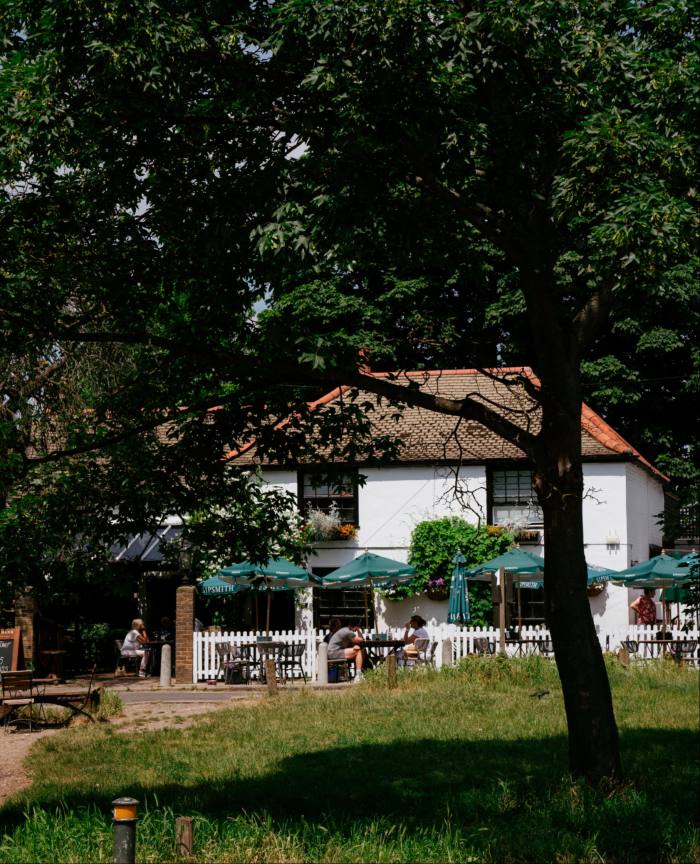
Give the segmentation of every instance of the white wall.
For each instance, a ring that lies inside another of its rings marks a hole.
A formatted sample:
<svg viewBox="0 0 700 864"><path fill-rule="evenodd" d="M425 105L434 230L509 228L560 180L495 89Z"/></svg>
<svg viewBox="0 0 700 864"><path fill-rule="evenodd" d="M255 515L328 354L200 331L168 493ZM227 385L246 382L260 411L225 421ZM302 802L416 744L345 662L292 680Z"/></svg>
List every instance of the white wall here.
<svg viewBox="0 0 700 864"><path fill-rule="evenodd" d="M471 522L486 521L486 471L484 466L471 466L459 469L462 498L470 504L467 510L454 498L455 475L449 468L425 466L392 466L361 469L367 480L359 490L359 530L354 540L319 543L309 563L311 567L339 567L366 549L402 561L406 561L412 530L420 521L458 514ZM616 570L624 569L633 560L646 560L649 543L661 543L660 531L654 518L663 508L663 489L649 474L631 463L585 463L583 514L585 552L588 563ZM420 596L397 602L376 598L377 623L381 628L402 626L414 612L420 614L431 624L445 622L448 605ZM590 599L595 624L603 628L626 626L630 619L629 604L632 598L628 589L609 585L602 594ZM266 481L296 494L298 477L295 471L271 471L266 474ZM543 554L542 547L527 546L534 554Z"/></svg>
<svg viewBox="0 0 700 864"><path fill-rule="evenodd" d="M662 485L634 463L626 464L627 498L628 502L627 513L628 534L630 546L630 563L644 561L649 558L649 545L662 546L662 532L658 522L659 514L663 512L665 504ZM635 615L629 608L629 604L644 592L638 590L619 588L626 593L627 613L624 623L635 623ZM662 605L657 602L657 618L662 619ZM656 592L657 601L661 592Z"/></svg>
<svg viewBox="0 0 700 864"><path fill-rule="evenodd" d="M662 539L662 531L657 522L659 515L664 511L664 499L662 486L645 471L633 464L626 464L627 498L627 529L630 547L630 564L634 561L644 561L648 559L650 543L661 547Z"/></svg>

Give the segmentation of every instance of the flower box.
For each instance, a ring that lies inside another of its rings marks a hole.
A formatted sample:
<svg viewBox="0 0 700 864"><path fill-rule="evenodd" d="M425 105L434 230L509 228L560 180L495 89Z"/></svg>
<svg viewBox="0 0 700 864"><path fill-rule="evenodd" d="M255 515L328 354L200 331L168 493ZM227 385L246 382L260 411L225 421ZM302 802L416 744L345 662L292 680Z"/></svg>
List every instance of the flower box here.
<svg viewBox="0 0 700 864"><path fill-rule="evenodd" d="M515 535L515 540L521 543L539 543L541 538L541 534L539 530L533 529L519 529Z"/></svg>

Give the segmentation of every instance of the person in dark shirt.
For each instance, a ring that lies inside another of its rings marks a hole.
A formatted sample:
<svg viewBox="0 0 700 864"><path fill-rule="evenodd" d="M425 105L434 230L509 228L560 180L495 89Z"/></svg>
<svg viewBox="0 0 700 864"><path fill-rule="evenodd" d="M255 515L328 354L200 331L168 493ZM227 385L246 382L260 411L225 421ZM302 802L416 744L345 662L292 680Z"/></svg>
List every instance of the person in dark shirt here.
<svg viewBox="0 0 700 864"><path fill-rule="evenodd" d="M342 627L342 623L339 618L335 618L330 621L329 627L329 631L324 637L323 642L329 643L333 635Z"/></svg>
<svg viewBox="0 0 700 864"><path fill-rule="evenodd" d="M347 627L342 627L333 634L328 644L328 660L348 660L355 664L355 682L362 680L363 653L362 646L363 638L358 628Z"/></svg>

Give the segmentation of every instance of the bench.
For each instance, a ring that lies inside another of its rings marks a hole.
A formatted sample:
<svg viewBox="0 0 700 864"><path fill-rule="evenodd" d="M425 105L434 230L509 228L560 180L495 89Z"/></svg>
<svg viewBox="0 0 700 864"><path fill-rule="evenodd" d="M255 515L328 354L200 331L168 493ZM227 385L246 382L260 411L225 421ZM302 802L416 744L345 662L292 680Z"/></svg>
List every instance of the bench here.
<svg viewBox="0 0 700 864"><path fill-rule="evenodd" d="M56 692L42 692L33 694L33 703L43 705L49 704L68 709L73 713L67 717L66 724L74 716L80 714L95 723L95 718L86 709L90 704L94 709L99 703L101 688L93 689L96 667L93 667L88 689Z"/></svg>
<svg viewBox="0 0 700 864"><path fill-rule="evenodd" d="M6 733L11 722L15 723L16 727L21 722L28 724L29 733L32 731L32 707L35 703L33 688L33 673L29 671L6 671L1 674L1 690L2 694L1 707ZM29 712L25 716L19 713L25 708L29 708Z"/></svg>

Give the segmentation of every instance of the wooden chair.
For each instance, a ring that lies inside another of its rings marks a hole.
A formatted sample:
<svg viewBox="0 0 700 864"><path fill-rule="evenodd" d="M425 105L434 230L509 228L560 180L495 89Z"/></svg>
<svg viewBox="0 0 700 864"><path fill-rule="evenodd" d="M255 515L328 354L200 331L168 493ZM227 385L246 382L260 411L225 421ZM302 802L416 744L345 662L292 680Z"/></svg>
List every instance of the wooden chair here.
<svg viewBox="0 0 700 864"><path fill-rule="evenodd" d="M294 678L294 671L297 667L306 685L306 675L303 667L302 660L305 650L305 644L301 643L294 643L296 644L285 645L278 655L277 664L279 677L284 680L287 676L286 671L292 672L289 677Z"/></svg>
<svg viewBox="0 0 700 864"><path fill-rule="evenodd" d="M27 730L32 731L32 709L35 702L33 690L33 671L13 671L11 672L3 672L1 677L2 697L2 706L4 713L4 730L6 734L11 721L17 724L23 722L29 725ZM29 710L24 716L20 716L20 711L28 706Z"/></svg>

